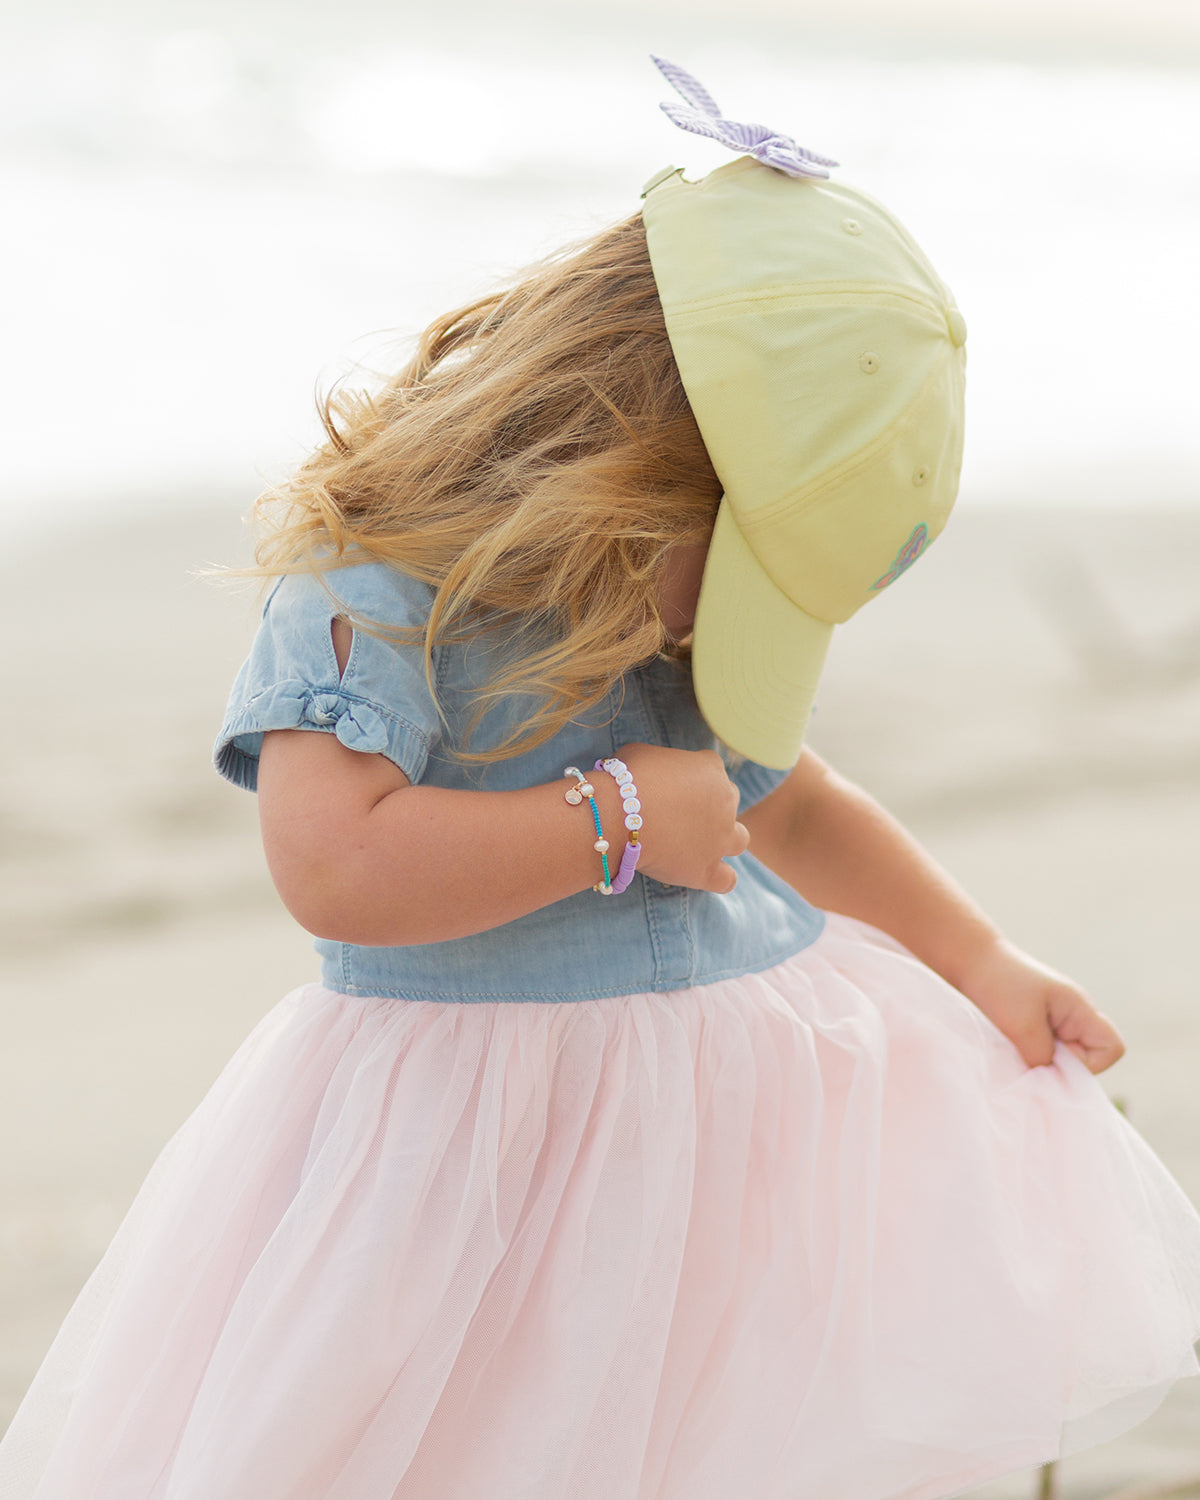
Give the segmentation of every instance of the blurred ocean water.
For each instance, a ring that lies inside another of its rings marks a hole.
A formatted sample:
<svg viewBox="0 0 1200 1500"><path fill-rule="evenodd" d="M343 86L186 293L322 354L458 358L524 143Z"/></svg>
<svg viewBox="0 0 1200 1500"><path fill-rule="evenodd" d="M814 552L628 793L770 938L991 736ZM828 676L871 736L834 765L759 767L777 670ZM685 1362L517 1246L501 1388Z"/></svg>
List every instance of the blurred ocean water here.
<svg viewBox="0 0 1200 1500"><path fill-rule="evenodd" d="M102 12L59 6L0 11L0 272L7 290L0 405L5 450L0 512L37 530L82 513L253 491L300 456L317 435L311 393L353 364L384 371L403 356L403 340L434 314L564 240L637 209L641 182L669 161L697 176L726 157L719 148L676 131L656 108L668 91L645 57L653 47L698 72L732 116L766 121L842 161L842 176L882 198L903 217L955 291L970 326L969 432L964 495L985 502L1200 503L1197 347L1200 342L1200 69L1065 56L833 44L793 24L691 18L682 10L474 6L268 4L180 6L117 0Z"/></svg>

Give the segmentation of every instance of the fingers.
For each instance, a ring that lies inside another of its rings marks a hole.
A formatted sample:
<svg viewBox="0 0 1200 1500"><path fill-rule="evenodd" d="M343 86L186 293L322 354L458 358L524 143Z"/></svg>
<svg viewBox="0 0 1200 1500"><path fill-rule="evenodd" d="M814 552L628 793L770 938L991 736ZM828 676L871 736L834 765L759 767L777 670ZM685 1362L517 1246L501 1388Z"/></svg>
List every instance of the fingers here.
<svg viewBox="0 0 1200 1500"><path fill-rule="evenodd" d="M1125 1052L1125 1044L1116 1029L1106 1017L1096 1013L1092 1026L1080 1027L1077 1035L1068 1036L1060 1031L1060 1038L1094 1075L1103 1072L1121 1059Z"/></svg>
<svg viewBox="0 0 1200 1500"><path fill-rule="evenodd" d="M1049 1018L1057 1039L1076 1055L1093 1074L1099 1073L1114 1065L1124 1055L1125 1045L1115 1025L1097 1009L1085 993L1073 986L1060 985L1048 1005Z"/></svg>
<svg viewBox="0 0 1200 1500"><path fill-rule="evenodd" d="M746 851L750 842L750 833L743 824L734 822L728 854L719 862L711 873L711 883L706 888L718 894L728 894L736 887L738 878L736 870L728 863L728 859L736 857Z"/></svg>
<svg viewBox="0 0 1200 1500"><path fill-rule="evenodd" d="M1081 1060L1091 1073L1098 1074L1115 1064L1125 1053L1124 1043L1119 1042L1102 1047L1088 1047L1078 1042L1065 1043L1068 1049Z"/></svg>
<svg viewBox="0 0 1200 1500"><path fill-rule="evenodd" d="M1017 1048L1023 1060L1028 1067L1046 1066L1054 1061L1056 1038L1047 1021L1032 1020L1010 1032L1010 1039Z"/></svg>
<svg viewBox="0 0 1200 1500"><path fill-rule="evenodd" d="M1089 1062L1093 1072L1100 1072L1116 1063L1125 1055L1126 1049L1124 1041L1114 1030L1114 1034L1111 1040L1098 1050L1095 1067Z"/></svg>
<svg viewBox="0 0 1200 1500"><path fill-rule="evenodd" d="M1010 1033L1010 1038L1029 1067L1044 1066L1053 1063L1056 1045L1059 1041L1077 1057L1095 1075L1114 1065L1125 1053L1125 1044L1110 1022L1096 1014L1092 1026L1052 1028L1050 1024L1030 1021Z"/></svg>

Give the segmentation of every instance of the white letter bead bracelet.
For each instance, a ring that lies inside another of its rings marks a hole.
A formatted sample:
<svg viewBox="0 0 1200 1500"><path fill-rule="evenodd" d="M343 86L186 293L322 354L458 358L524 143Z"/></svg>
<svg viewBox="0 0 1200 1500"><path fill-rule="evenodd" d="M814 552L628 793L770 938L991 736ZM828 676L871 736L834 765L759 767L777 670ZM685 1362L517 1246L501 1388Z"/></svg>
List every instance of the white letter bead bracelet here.
<svg viewBox="0 0 1200 1500"><path fill-rule="evenodd" d="M624 823L628 837L617 874L612 883L614 892L620 894L632 883L641 851L640 832L643 825L640 802L632 774L623 761L615 757L605 759L596 761L594 769L605 771L614 778L622 796Z"/></svg>
<svg viewBox="0 0 1200 1500"><path fill-rule="evenodd" d="M603 770L612 775L621 793L625 827L629 834L615 878L611 873L608 859L609 841L604 837L599 811L594 798L594 788L579 768L572 766L564 768L564 775L575 779L576 784L564 794L565 801L576 806L587 800L596 832L595 850L600 853L604 878L592 887L596 892L606 895L623 893L632 882L641 851L640 830L643 825L640 801L629 768L616 757L596 761L594 769Z"/></svg>

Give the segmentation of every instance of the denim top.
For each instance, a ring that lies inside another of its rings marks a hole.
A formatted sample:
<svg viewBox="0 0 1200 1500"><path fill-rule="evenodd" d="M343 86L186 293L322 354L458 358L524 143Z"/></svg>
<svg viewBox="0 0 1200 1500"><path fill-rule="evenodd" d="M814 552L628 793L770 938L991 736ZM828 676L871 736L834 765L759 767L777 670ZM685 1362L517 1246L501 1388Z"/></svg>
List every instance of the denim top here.
<svg viewBox="0 0 1200 1500"><path fill-rule="evenodd" d="M554 781L568 764L587 769L625 743L644 742L685 749L720 748L698 711L686 667L663 657L638 667L613 686L606 699L531 752L483 765L458 760L451 754L472 714L475 690L490 677L506 647L502 634L486 631L464 644L446 643L434 652L434 682L444 721L428 688L422 646L398 646L358 628L340 681L330 625L338 613L395 626L423 625L434 590L381 563L366 563L327 572L322 580L307 574L283 577L268 598L260 629L234 684L214 755L218 771L237 785L254 790L263 731L290 728L332 733L351 750L385 755L414 783L461 789L507 790ZM317 939L325 986L346 994L446 1001L568 1001L682 988L766 969L811 944L822 930L823 916L748 852L736 861L739 883L728 896L668 885L640 875L621 896L580 892L490 931L450 941L393 947L372 947ZM514 695L490 707L472 736L472 749L490 746L531 709L531 700ZM743 760L730 768L745 809L777 786L786 774ZM586 804L580 811L580 839L593 837ZM619 858L624 829L605 832ZM643 812L651 838L655 810L647 805ZM536 830L528 857L536 859Z"/></svg>

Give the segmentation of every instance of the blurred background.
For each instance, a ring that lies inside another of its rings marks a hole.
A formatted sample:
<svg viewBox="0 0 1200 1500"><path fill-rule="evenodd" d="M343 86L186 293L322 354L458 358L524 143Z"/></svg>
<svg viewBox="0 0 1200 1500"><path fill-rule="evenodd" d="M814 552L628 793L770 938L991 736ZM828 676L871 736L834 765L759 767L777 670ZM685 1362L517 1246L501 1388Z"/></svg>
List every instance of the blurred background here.
<svg viewBox="0 0 1200 1500"><path fill-rule="evenodd" d="M258 852L252 799L217 782L207 751L257 616L254 595L197 576L208 564L246 561L249 503L317 440L313 388L394 367L422 323L548 249L637 209L640 184L668 162L699 176L726 155L674 129L656 107L670 93L646 58L654 50L698 73L733 118L763 120L842 163L842 174L896 210L953 288L970 326L969 425L962 498L949 530L922 565L838 635L812 735L817 748L897 810L1020 942L1085 983L1126 1032L1131 1054L1105 1081L1195 1199L1200 1200L1200 989L1195 976L1200 834L1200 292L1200 0L782 0L523 3L273 0L43 0L34 8L0 0L0 255L5 360L0 365L0 603L15 707L0 764L0 1004L0 1426L6 1421L78 1286L101 1252L153 1157L257 1018L314 968L307 940L278 908ZM1065 1494L1082 1500L1200 1470L1200 1382L1192 1382L1137 1434L1063 1466ZM1024 1475L986 1492L997 1500L1030 1492Z"/></svg>

